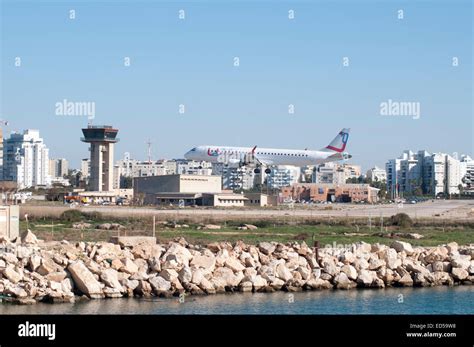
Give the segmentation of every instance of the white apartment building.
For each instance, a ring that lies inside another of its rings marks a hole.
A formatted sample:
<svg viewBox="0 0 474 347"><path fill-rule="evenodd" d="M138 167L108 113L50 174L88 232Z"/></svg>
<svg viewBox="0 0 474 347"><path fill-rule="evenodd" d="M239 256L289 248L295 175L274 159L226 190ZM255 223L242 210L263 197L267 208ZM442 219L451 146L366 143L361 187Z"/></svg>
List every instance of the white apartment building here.
<svg viewBox="0 0 474 347"><path fill-rule="evenodd" d="M272 189L281 189L279 188L290 186L298 182L300 175L301 171L299 167L291 166L278 166L271 169L271 173L266 176L267 186Z"/></svg>
<svg viewBox="0 0 474 347"><path fill-rule="evenodd" d="M357 165L349 164L339 164L334 162L330 162L319 165L314 172L313 177L313 182L316 183L341 184L346 184L347 180L353 178L357 178L361 176L361 167Z"/></svg>
<svg viewBox="0 0 474 347"><path fill-rule="evenodd" d="M463 185L467 191L474 193L474 159L467 155L462 155L460 160L461 168L460 166Z"/></svg>
<svg viewBox="0 0 474 347"><path fill-rule="evenodd" d="M366 173L366 177L372 181L382 182L387 180L387 174L385 169L380 168L376 166L372 167L374 168L369 169Z"/></svg>
<svg viewBox="0 0 474 347"><path fill-rule="evenodd" d="M149 161L143 161L132 159L127 151L124 155L123 159L117 161L114 167L114 185L117 186L120 181L120 177L139 177L156 176L178 174L211 175L212 173L212 165L208 162L203 162L181 159Z"/></svg>
<svg viewBox="0 0 474 347"><path fill-rule="evenodd" d="M240 168L236 167L227 167L222 163L212 163L212 174L222 176L222 189L229 190L249 190L253 188L257 182L255 180L262 176L255 174L253 168L249 168L243 167Z"/></svg>
<svg viewBox="0 0 474 347"><path fill-rule="evenodd" d="M51 178L49 174L49 151L39 134L38 130L27 129L22 134L16 133L12 133L9 139L4 140L3 171L3 179L15 181L20 189L37 186L48 186L51 182Z"/></svg>
<svg viewBox="0 0 474 347"><path fill-rule="evenodd" d="M81 160L81 167L80 169L82 176L83 179L87 179L89 177L90 173L90 159L88 158L86 158Z"/></svg>
<svg viewBox="0 0 474 347"><path fill-rule="evenodd" d="M420 194L437 195L441 193L448 194L460 194L459 186L466 186L466 177L469 159L465 159L466 165L459 160L445 153L437 153L431 154L426 151L422 150L415 153L406 149L399 158L390 160L386 163L387 185L387 189L391 197L394 198L405 194Z"/></svg>
<svg viewBox="0 0 474 347"><path fill-rule="evenodd" d="M179 174L205 175L212 175L212 163L204 161L198 161L182 159L175 159L176 165L176 173Z"/></svg>

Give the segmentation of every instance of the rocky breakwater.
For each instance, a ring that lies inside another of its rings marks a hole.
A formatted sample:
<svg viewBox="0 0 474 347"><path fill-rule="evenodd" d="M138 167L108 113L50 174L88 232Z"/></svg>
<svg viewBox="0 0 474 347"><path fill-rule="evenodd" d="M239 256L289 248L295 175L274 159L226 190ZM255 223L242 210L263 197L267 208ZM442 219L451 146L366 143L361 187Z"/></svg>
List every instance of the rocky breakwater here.
<svg viewBox="0 0 474 347"><path fill-rule="evenodd" d="M436 247L413 247L408 243L396 240L389 246L378 244L357 243L346 249L327 248L319 249L317 260L315 250L303 242L287 244L263 242L255 246L238 242L234 244L223 242L210 244L206 246L192 245L181 239L165 244L157 244L147 239L136 239L115 243L100 242L94 243L79 242L74 244L65 241L52 244L39 241L29 232L20 239L13 243L0 239L2 250L0 254L0 296L2 300L25 304L41 301L52 302L72 302L79 297L96 299L138 296L170 296L185 293L194 295L222 293L232 291L251 292L294 291L323 289L382 288L389 286L428 286L466 284L474 284L474 246L459 246L455 243Z"/></svg>

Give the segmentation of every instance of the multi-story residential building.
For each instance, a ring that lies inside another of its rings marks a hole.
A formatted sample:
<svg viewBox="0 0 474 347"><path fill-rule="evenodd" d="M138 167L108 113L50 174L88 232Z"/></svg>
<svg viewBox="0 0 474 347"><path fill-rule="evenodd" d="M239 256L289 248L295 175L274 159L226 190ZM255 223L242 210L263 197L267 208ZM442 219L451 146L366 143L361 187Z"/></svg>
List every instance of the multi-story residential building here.
<svg viewBox="0 0 474 347"><path fill-rule="evenodd" d="M387 180L387 174L385 169L380 168L376 166L373 167L366 172L366 176L369 180L373 181L382 182Z"/></svg>
<svg viewBox="0 0 474 347"><path fill-rule="evenodd" d="M9 180L16 181L19 189L36 186L42 186L49 185L51 181L49 173L49 151L39 134L38 130L27 129L22 134L16 133L12 133L9 139L4 140L3 173L3 180Z"/></svg>
<svg viewBox="0 0 474 347"><path fill-rule="evenodd" d="M83 179L87 179L89 177L90 171L90 159L88 158L86 158L81 160L81 167L80 169L82 176Z"/></svg>
<svg viewBox="0 0 474 347"><path fill-rule="evenodd" d="M212 163L212 174L222 176L222 188L228 190L249 190L255 187L256 181L261 176L254 173L253 168L239 167L228 167L222 163Z"/></svg>
<svg viewBox="0 0 474 347"><path fill-rule="evenodd" d="M386 163L387 179L387 189L391 197L394 198L404 194L427 194L431 195L446 194L459 194L459 187L465 184L462 179L466 176L465 166L459 160L445 153L437 153L431 154L423 150L415 153L406 149L399 158L390 160Z"/></svg>
<svg viewBox="0 0 474 347"><path fill-rule="evenodd" d="M202 162L180 159L149 161L143 161L131 159L129 153L125 153L123 159L117 161L113 171L116 171L114 180L116 185L120 181L120 177L138 177L157 176L177 174L211 175L212 171L212 165L208 162Z"/></svg>
<svg viewBox="0 0 474 347"><path fill-rule="evenodd" d="M470 193L474 194L474 161L470 156L466 155L462 155L460 160L462 181L466 191Z"/></svg>
<svg viewBox="0 0 474 347"><path fill-rule="evenodd" d="M318 166L314 172L313 178L313 182L317 183L340 184L345 184L347 180L353 178L357 178L361 176L361 167L357 165L349 164L340 164L333 162L329 162Z"/></svg>
<svg viewBox="0 0 474 347"><path fill-rule="evenodd" d="M49 162L49 173L52 178L55 177L63 177L67 175L68 173L69 168L69 164L67 160L63 158L59 159L50 159Z"/></svg>
<svg viewBox="0 0 474 347"><path fill-rule="evenodd" d="M205 175L212 175L212 165L210 162L202 161L198 161L183 159L175 159L176 165L176 174L182 174Z"/></svg>
<svg viewBox="0 0 474 347"><path fill-rule="evenodd" d="M124 154L124 158L116 162L115 168L119 171L117 175L126 177L138 177L153 176L173 174L176 173L176 165L173 161L172 165L165 165L165 160L157 161L141 161L130 158L130 154L128 152Z"/></svg>
<svg viewBox="0 0 474 347"><path fill-rule="evenodd" d="M428 157L424 158L423 177L422 176L423 185L422 187L425 194L433 195L437 195L445 191L445 155L440 153L436 153Z"/></svg>
<svg viewBox="0 0 474 347"><path fill-rule="evenodd" d="M267 187L273 189L279 189L283 187L289 186L293 184L298 182L300 174L300 168L293 166L278 166L273 168L272 168L270 173L266 177L267 183Z"/></svg>

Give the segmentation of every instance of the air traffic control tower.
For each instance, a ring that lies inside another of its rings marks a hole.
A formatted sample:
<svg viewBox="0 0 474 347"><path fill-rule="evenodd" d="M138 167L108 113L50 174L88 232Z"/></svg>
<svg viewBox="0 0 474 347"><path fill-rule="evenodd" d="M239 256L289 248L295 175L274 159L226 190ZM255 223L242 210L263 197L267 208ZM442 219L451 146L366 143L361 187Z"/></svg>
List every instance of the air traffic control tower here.
<svg viewBox="0 0 474 347"><path fill-rule="evenodd" d="M96 191L113 191L114 144L120 140L116 137L119 129L115 129L110 126L94 126L90 125L82 130L84 137L80 138L82 142L90 143L90 167L89 190Z"/></svg>

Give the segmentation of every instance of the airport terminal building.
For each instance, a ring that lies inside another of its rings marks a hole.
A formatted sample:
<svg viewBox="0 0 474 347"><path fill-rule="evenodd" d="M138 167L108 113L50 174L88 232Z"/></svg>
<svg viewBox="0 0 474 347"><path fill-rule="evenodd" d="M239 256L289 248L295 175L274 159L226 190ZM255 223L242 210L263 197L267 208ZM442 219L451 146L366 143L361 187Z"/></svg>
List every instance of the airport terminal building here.
<svg viewBox="0 0 474 347"><path fill-rule="evenodd" d="M266 206L274 203L267 195L258 193L239 194L228 191L222 190L222 177L215 175L202 175L174 174L172 175L167 175L143 177L137 177L133 179L133 186L134 200L146 205L175 206L195 206L235 207L256 206Z"/></svg>

